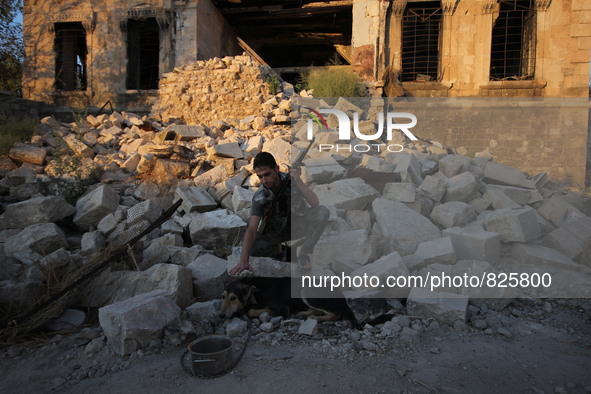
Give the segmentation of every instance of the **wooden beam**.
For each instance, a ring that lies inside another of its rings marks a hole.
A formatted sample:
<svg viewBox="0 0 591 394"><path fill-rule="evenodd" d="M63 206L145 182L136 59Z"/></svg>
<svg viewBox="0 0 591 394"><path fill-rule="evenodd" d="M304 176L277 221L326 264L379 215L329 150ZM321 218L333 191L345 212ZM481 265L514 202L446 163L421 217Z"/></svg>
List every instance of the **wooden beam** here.
<svg viewBox="0 0 591 394"><path fill-rule="evenodd" d="M253 49L245 42L239 37L237 37L237 40L242 49L243 49L252 57L258 62L262 65L264 65L268 67L272 73L278 77L281 82L284 82L280 75L271 68Z"/></svg>
<svg viewBox="0 0 591 394"><path fill-rule="evenodd" d="M337 66L310 66L288 67L279 67L272 69L279 74L290 73L299 73L306 72L314 70L330 70L345 69L349 69L352 67L348 65L341 65Z"/></svg>

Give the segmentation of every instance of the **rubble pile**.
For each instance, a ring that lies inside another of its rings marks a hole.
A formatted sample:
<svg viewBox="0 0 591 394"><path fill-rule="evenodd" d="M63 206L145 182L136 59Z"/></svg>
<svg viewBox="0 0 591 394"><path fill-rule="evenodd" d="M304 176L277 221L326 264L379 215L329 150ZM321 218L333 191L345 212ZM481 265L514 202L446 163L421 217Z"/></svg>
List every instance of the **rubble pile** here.
<svg viewBox="0 0 591 394"><path fill-rule="evenodd" d="M264 126L266 120L287 121L289 110L285 106L275 107L267 101L274 98L265 82L271 71L268 66L259 64L248 55L228 57L199 61L183 67L176 67L172 72L164 74L160 82L158 98L152 112L166 123L173 120L188 124L212 124L230 119L244 119L247 124L254 121L257 130ZM252 116L257 114L259 118Z"/></svg>
<svg viewBox="0 0 591 394"><path fill-rule="evenodd" d="M272 123L297 116L292 86L283 83L283 90L265 102L251 101L253 113L241 119L221 111L227 104L218 104L216 116L229 116L226 120L198 118L200 125L173 124L124 112L93 116L67 125L52 118L43 118L39 134L25 144L17 144L0 162L0 190L3 212L0 218L0 303L4 309L24 309L34 304L50 284L62 279L69 271L102 254L105 247L123 245L148 226L179 197L184 201L169 220L141 240L123 262L118 261L87 285L71 306L100 308L98 317L109 342L118 354L128 354L148 345L172 327L184 336L194 332L191 325L215 319L223 284L231 279L226 272L238 262L239 248L248 219L252 196L259 183L252 169L252 157L262 150L272 152L284 170L292 157L306 144L303 127L292 138L289 127ZM504 263L527 272L551 272L567 277L573 287L588 280L591 273L591 203L580 195L564 190L542 174L533 177L495 162L486 151L473 158L449 152L440 146L408 143L404 151L369 154L354 152L320 152L315 144L304 161L303 178L331 213L331 219L312 256L315 273L385 277L438 272L478 274L503 271ZM379 289L350 289L343 293L358 321L367 322L389 311L423 317L430 323L413 327L410 319L401 324L399 316L381 326L381 332L404 332L406 337L439 323L454 326L470 322L483 330L495 326L479 317L482 311L505 307L512 299L512 294L484 294L450 288L438 289L436 293L417 288L379 297ZM248 58L236 57L199 63L185 75L216 70L233 73L247 72ZM258 257L251 262L255 276L289 276L290 264ZM317 329L313 323L301 322L301 334L314 335ZM212 92L190 92L191 97L201 96L210 104L216 100ZM236 321L226 333L239 332L246 326ZM273 330L279 323L268 320L261 330ZM354 105L341 98L337 105L346 110ZM316 144L336 138L325 132ZM264 95L261 80L251 87ZM172 88L161 93L183 97ZM319 101L308 96L306 103L312 107ZM366 178L350 175L357 171L370 175ZM176 70L176 78L183 78L184 71Z"/></svg>

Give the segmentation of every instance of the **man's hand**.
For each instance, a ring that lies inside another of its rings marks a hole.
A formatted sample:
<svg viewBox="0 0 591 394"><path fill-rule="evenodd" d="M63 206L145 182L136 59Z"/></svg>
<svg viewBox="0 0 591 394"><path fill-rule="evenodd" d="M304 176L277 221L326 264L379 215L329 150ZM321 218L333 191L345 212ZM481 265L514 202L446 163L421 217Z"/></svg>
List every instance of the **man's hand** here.
<svg viewBox="0 0 591 394"><path fill-rule="evenodd" d="M247 270L251 270L252 272L252 268L249 264L248 260L245 262L241 262L229 271L229 274L233 275L237 275L241 273L242 271Z"/></svg>
<svg viewBox="0 0 591 394"><path fill-rule="evenodd" d="M298 168L290 168L289 171L290 178L292 179L292 182L296 183L300 181L301 181L301 167L296 167Z"/></svg>

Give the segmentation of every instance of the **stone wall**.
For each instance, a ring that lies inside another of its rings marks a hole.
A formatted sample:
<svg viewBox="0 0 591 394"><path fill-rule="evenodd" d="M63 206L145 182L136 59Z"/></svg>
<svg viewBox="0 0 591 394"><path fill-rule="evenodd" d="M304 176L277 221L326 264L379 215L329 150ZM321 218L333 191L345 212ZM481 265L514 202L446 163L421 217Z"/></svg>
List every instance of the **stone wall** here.
<svg viewBox="0 0 591 394"><path fill-rule="evenodd" d="M417 126L411 130L418 138L431 139L439 142L445 147L459 148L465 147L469 156L486 149L491 152L496 162L514 167L533 175L546 171L553 179L581 189L585 186L589 113L589 101L578 99L546 99L534 100L500 99L466 99L448 100L428 99L429 103L421 102L413 104L408 111L416 115L418 119ZM403 110L405 105L398 103L395 110Z"/></svg>
<svg viewBox="0 0 591 394"><path fill-rule="evenodd" d="M197 124L204 123L209 125L216 121L221 121L231 119L240 119L260 113L262 104L271 97L264 80L270 71L267 66L261 66L248 56L234 56L236 57L216 58L205 61L198 61L184 67L175 68L173 72L165 74L160 82L159 97L152 111L163 120L167 122L171 119L176 119L188 124Z"/></svg>

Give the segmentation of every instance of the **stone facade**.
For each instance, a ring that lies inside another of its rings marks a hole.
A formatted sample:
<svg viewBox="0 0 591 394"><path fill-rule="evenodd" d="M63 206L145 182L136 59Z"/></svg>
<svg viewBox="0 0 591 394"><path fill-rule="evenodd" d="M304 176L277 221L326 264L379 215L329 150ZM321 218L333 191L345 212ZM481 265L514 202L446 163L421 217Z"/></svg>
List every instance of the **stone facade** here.
<svg viewBox="0 0 591 394"><path fill-rule="evenodd" d="M404 32L412 22L412 13L419 14L423 7L430 13L438 13L438 28L430 31L437 36L433 44L437 53L430 55L434 65L433 75L425 80L401 81L406 95L421 97L456 97L463 96L498 97L588 97L589 69L591 50L591 2L584 0L545 0L517 1L517 8L530 8L527 12L514 14L497 0L443 0L439 2L396 0L391 1L375 0L353 1L353 34L352 38L353 58L352 66L359 74L376 83L378 89L385 83L389 73L394 73L394 79L406 73L413 59L403 67L404 57L410 55L404 52ZM499 46L493 47L492 43L498 33L495 29L504 23L503 18L510 20L523 17L523 25L514 27L512 33L524 36L522 46L503 48L507 53L498 52ZM504 56L510 61L518 59L523 62L517 72L507 74L500 78L494 78L491 50L496 53L497 61ZM420 33L423 26L418 26L416 32Z"/></svg>
<svg viewBox="0 0 591 394"><path fill-rule="evenodd" d="M239 54L240 50L236 42L234 32L210 0L173 1L169 0L153 0L145 1L126 0L115 2L109 0L89 1L51 1L25 0L23 27L26 52L23 81L23 96L28 99L57 104L66 104L80 107L101 106L109 100L115 107L142 112L148 112L156 95L160 77L177 66L218 56Z"/></svg>
<svg viewBox="0 0 591 394"><path fill-rule="evenodd" d="M445 0L440 1L374 0L340 1L301 5L303 13L311 5L317 14L324 7L352 13L351 46L342 46L337 34L332 38L336 52L352 54L346 57L355 71L374 88L375 94L393 95L387 85L397 85L400 78L406 96L429 97L587 97L591 43L591 2L584 0ZM276 35L272 25L264 34L264 19L251 19L250 9L256 8L256 1L242 0L241 9L231 8L233 1L189 0L153 0L146 2L127 0L122 2L69 0L64 2L27 0L24 9L24 24L26 52L23 92L25 98L57 104L67 104L82 107L90 105L100 106L109 99L117 108L137 111L149 111L161 76L179 66L185 66L196 61L241 53L231 19L240 34L247 34L248 20L261 34L250 41L255 43ZM288 2L275 0L272 7L285 8ZM425 51L407 49L418 45L430 47ZM516 38L514 43L502 44L508 36ZM292 50L303 52L302 45Z"/></svg>

